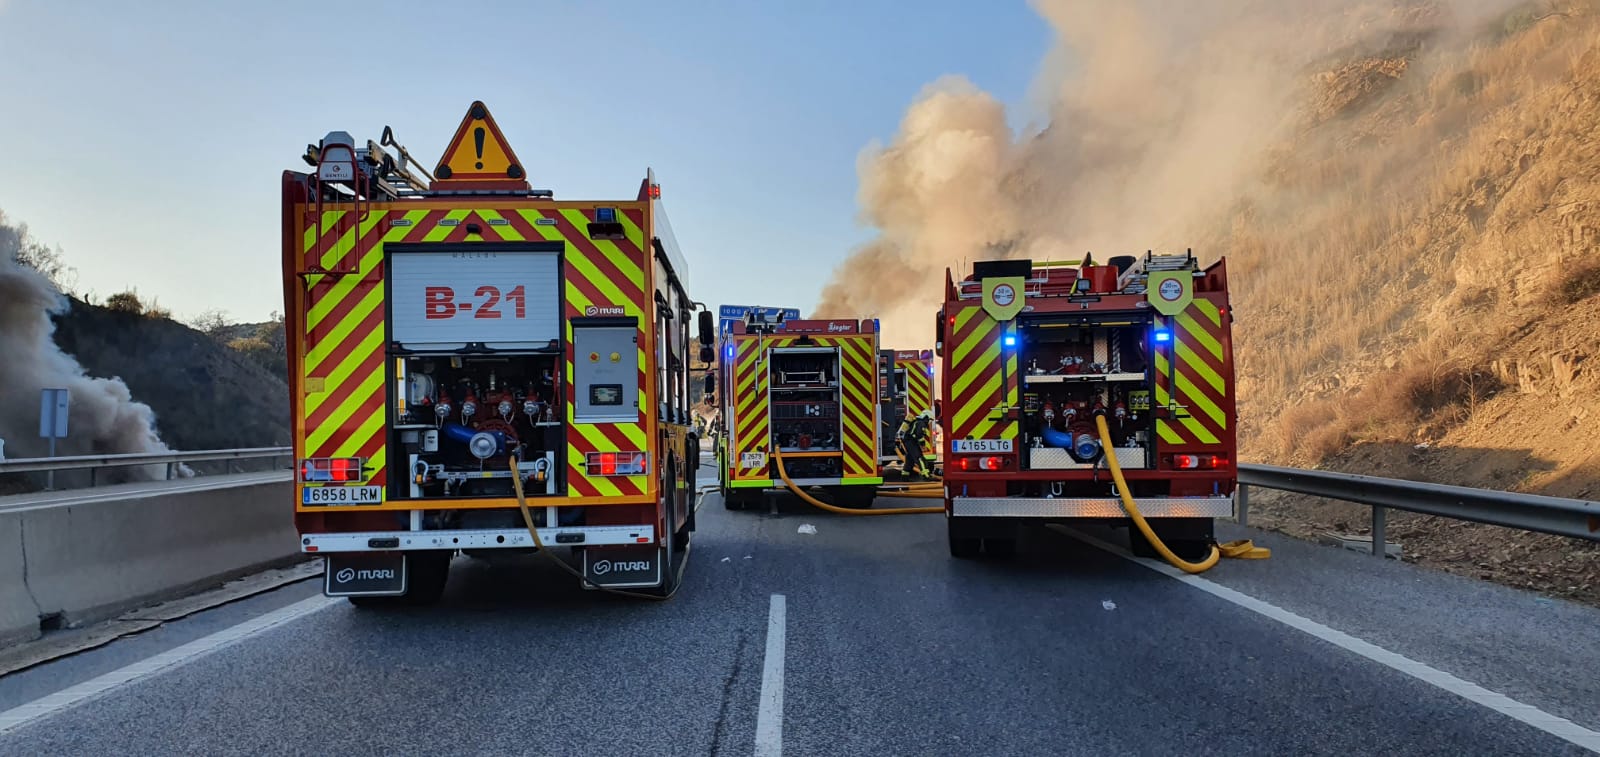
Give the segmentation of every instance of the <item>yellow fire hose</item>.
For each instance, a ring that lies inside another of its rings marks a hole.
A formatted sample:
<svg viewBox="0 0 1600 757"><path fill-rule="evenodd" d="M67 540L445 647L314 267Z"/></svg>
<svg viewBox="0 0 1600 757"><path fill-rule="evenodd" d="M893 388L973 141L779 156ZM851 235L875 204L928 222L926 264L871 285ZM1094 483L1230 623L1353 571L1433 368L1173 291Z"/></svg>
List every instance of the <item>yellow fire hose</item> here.
<svg viewBox="0 0 1600 757"><path fill-rule="evenodd" d="M1216 564L1221 556L1243 559L1263 559L1270 556L1270 550L1255 547L1250 540L1240 540L1220 545L1213 545L1209 555L1198 563L1187 562L1178 557L1159 539L1138 509L1125 480L1116 456L1104 415L1097 415L1095 419L1105 457L1118 490L1123 506L1143 536L1169 564L1187 573L1196 574L1208 570Z"/></svg>
<svg viewBox="0 0 1600 757"><path fill-rule="evenodd" d="M791 492L811 505L827 511L845 515L862 516L871 516L945 513L944 505L934 507L917 507L868 510L857 510L839 507L821 501L811 496L794 483L787 473L780 448L773 446L773 458L781 477ZM884 494L880 492L877 496L894 496L905 497L908 495L894 494Z"/></svg>
<svg viewBox="0 0 1600 757"><path fill-rule="evenodd" d="M1178 557L1160 539L1140 512L1134 501L1115 454L1107 453L1105 458L1117 487L1124 508L1142 535L1169 564L1190 574L1201 573L1215 566L1221 557L1240 559L1264 559L1270 557L1270 550L1256 546L1248 539L1213 545L1209 555L1198 563L1190 563ZM916 507L869 510L855 510L836 506L817 499L803 490L789 477L779 448L773 447L773 458L781 478L791 492L811 505L830 512L853 516L945 513L944 507ZM937 481L916 482L900 488L879 490L877 496L882 497L923 499L943 496L943 484ZM1096 423L1103 449L1109 451L1114 449L1104 416L1096 416Z"/></svg>
<svg viewBox="0 0 1600 757"><path fill-rule="evenodd" d="M578 578L581 582L588 583L587 578L578 570L545 548L539 536L526 501L516 456L511 456L510 461L511 476L517 501L526 526L539 552L547 556L562 569ZM682 584L682 575L687 565L689 553L692 549L692 545L684 553L682 560L674 579L674 586L671 592L664 595L657 595L621 590L592 584L596 589L608 593L643 599L662 601L672 598ZM663 567L667 571L673 570L670 564ZM673 538L670 533L663 538Z"/></svg>

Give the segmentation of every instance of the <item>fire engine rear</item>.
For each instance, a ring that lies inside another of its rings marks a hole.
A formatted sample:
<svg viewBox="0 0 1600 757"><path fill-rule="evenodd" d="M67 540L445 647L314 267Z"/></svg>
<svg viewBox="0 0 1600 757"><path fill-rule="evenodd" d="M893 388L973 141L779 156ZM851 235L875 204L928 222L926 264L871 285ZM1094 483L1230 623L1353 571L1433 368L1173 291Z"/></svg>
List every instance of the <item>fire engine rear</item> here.
<svg viewBox="0 0 1600 757"><path fill-rule="evenodd" d="M879 462L885 464L885 471L901 474L916 473L925 477L934 475L938 450L933 416L934 402L934 354L932 350L883 350L879 352L880 436Z"/></svg>
<svg viewBox="0 0 1600 757"><path fill-rule="evenodd" d="M944 474L949 547L954 557L1009 556L1014 550L1019 524L1086 521L1129 526L1124 493L1174 553L1191 557L1206 554L1213 539L1213 518L1231 516L1236 442L1232 348L1226 269L1223 260L1203 269L1191 254L1112 257L1108 262L1037 263L1026 260L983 261L959 282L947 271L946 297L938 318L938 352L943 360L942 415L947 457ZM1155 548L1138 530L1130 530L1135 552L1150 556ZM1108 461L1116 460L1129 491L1119 491Z"/></svg>
<svg viewBox="0 0 1600 757"><path fill-rule="evenodd" d="M720 395L726 432L721 438L719 475L725 507L737 511L756 503L763 491L785 488L784 471L797 487L823 487L831 504L857 508L870 507L883 480L877 468L878 428L874 359L878 351L876 325L872 320L789 320L783 317L766 318L753 311L724 337L719 372ZM774 449L782 455L784 465L781 471L773 457Z"/></svg>
<svg viewBox="0 0 1600 757"><path fill-rule="evenodd" d="M422 603L438 598L457 550L484 555L554 546L573 549L588 586L646 588L670 594L694 524L690 494L699 451L689 417L690 324L699 310L700 361L711 359L712 319L683 292L685 265L660 202L660 186L649 171L635 197L617 201L558 201L548 190L534 190L485 105L474 102L431 176L385 131L380 144L332 131L303 156L312 171L283 173L283 272L298 475L295 514L303 551L327 556L326 594L374 601L387 597Z"/></svg>

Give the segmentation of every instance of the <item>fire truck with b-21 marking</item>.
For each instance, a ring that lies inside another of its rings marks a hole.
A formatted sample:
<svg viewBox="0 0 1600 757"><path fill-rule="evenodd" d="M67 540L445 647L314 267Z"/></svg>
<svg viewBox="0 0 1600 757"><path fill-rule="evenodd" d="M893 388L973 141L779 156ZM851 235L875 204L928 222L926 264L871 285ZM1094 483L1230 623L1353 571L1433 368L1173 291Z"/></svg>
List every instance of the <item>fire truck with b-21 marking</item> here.
<svg viewBox="0 0 1600 757"><path fill-rule="evenodd" d="M283 283L288 341L296 476L294 518L304 552L326 557L325 593L358 602L431 602L441 596L455 553L492 557L511 551L571 549L586 587L669 595L675 590L695 523L692 485L700 451L690 417L691 354L710 360L712 316L684 292L685 263L661 203L661 186L648 170L635 195L619 200L573 201L530 186L524 168L484 104L474 101L431 175L385 130L381 140L358 142L344 131L331 132L303 155L310 172L285 171L282 178Z"/></svg>

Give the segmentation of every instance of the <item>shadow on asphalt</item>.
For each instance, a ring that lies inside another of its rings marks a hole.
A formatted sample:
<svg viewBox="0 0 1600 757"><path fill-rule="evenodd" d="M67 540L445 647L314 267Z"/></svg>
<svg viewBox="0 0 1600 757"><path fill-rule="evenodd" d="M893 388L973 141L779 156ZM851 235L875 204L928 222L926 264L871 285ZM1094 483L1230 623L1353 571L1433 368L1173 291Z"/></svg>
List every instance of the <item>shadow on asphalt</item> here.
<svg viewBox="0 0 1600 757"><path fill-rule="evenodd" d="M1137 568L1123 557L1098 548L1046 527L1030 525L1020 529L1016 556L1007 560L958 560L949 554L944 534L944 517L937 514L881 516L858 516L835 513L817 508L788 492L767 495L762 507L727 514L734 517L805 520L819 524L869 520L917 519L929 522L930 532L917 531L922 543L923 558L930 562L949 562L974 571L993 574L997 579L1007 575L1070 577L1075 576L1102 576L1110 574L1138 575ZM1129 529L1086 525L1074 530L1127 550ZM879 498L872 509L930 506L940 504L940 499ZM707 497L706 506L722 509L720 500ZM811 493L826 503L826 494ZM849 550L849 545L838 545L832 549ZM856 558L871 559L871 555L861 554ZM858 546L856 550L864 551L868 548Z"/></svg>

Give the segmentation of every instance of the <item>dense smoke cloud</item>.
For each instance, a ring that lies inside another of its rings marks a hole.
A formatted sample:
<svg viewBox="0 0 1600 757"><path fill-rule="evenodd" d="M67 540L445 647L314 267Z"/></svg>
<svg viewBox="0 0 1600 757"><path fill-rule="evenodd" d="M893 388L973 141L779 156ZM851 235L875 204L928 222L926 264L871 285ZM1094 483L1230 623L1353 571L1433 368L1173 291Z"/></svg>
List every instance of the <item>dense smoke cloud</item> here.
<svg viewBox="0 0 1600 757"><path fill-rule="evenodd" d="M858 158L862 217L881 233L836 269L818 308L819 317L872 316L883 318L888 344L925 345L942 292L944 270L987 257L1075 260L1092 251L1097 258L1198 246L1239 200L1254 194L1271 145L1305 116L1299 108L1315 66L1359 43L1385 45L1404 35L1475 23L1512 0L1352 2L1345 0L1212 0L1200 4L1157 0L1039 0L1035 6L1057 37L1034 85L1049 124L1013 135L1003 105L961 77L947 77L929 86L913 103L889 145L870 145ZM1206 260L1223 252L1196 250Z"/></svg>
<svg viewBox="0 0 1600 757"><path fill-rule="evenodd" d="M54 341L51 314L64 312L71 302L43 274L17 261L28 256L30 244L23 231L0 222L0 398L0 438L5 440L5 455L9 458L44 456L48 441L39 438L40 391L45 388L67 388L70 394L69 437L56 445L59 455L156 452L167 451L157 432L154 413L149 406L133 400L127 386L121 380L89 377L73 357L61 351ZM137 478L161 474L162 466L112 469L112 477Z"/></svg>

